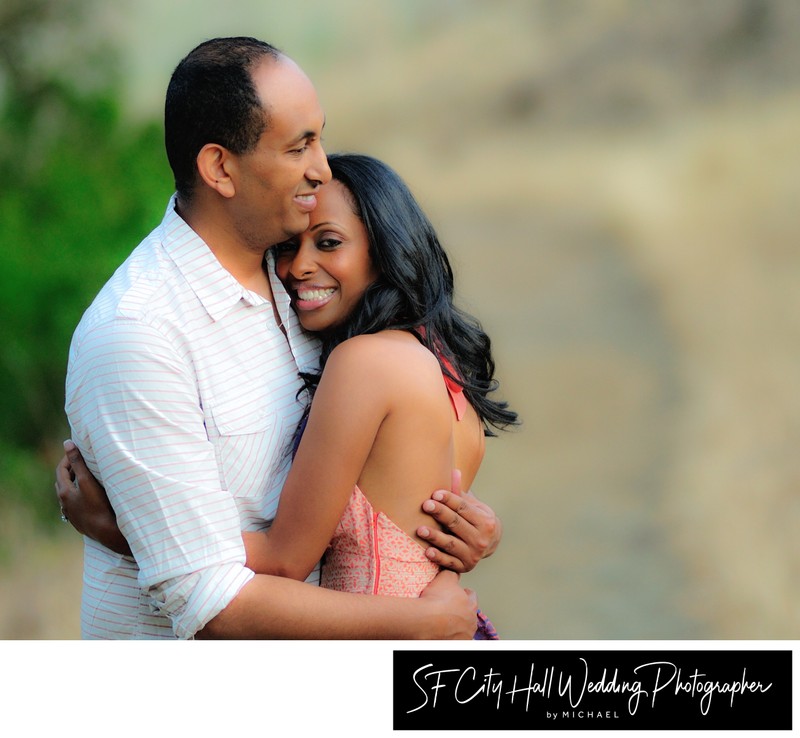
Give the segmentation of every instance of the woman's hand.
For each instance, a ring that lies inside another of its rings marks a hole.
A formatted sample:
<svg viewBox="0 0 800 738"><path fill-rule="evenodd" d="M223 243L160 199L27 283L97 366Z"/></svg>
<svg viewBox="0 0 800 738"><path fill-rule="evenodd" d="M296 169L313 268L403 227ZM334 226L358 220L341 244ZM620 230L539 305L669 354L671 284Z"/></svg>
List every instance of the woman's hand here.
<svg viewBox="0 0 800 738"><path fill-rule="evenodd" d="M502 536L502 524L492 509L469 492L461 493L461 475L459 470L453 470L452 491L438 490L422 504L422 509L439 523L444 530L423 526L417 529L417 535L432 545L425 551L428 558L443 567L461 573L469 572L483 559L494 553Z"/></svg>
<svg viewBox="0 0 800 738"><path fill-rule="evenodd" d="M72 441L64 441L65 454L56 467L56 482L55 486L63 517L79 532L97 541L111 550L124 555L131 555L130 547L117 526L116 516L104 489L88 469L80 452Z"/></svg>

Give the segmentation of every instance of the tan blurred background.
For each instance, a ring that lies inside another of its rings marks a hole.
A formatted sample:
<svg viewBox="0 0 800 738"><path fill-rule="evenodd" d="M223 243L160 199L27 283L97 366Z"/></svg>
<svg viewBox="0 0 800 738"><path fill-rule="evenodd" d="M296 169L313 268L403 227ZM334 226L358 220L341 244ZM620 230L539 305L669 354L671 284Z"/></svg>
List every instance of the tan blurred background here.
<svg viewBox="0 0 800 738"><path fill-rule="evenodd" d="M554 0L321 2L146 2L101 5L93 27L123 52L131 116L160 115L167 78L180 56L211 35L246 34L270 40L296 59L315 81L327 113L326 149L363 151L383 158L404 175L437 226L454 263L460 303L480 318L493 341L503 394L524 418L521 430L493 439L474 491L493 505L505 523L505 538L497 554L467 578L504 638L522 639L796 639L800 630L800 557L798 550L800 463L795 449L800 439L800 222L800 5L794 0ZM77 639L82 545L75 534L29 535L23 521L3 521L15 555L0 565L0 638Z"/></svg>

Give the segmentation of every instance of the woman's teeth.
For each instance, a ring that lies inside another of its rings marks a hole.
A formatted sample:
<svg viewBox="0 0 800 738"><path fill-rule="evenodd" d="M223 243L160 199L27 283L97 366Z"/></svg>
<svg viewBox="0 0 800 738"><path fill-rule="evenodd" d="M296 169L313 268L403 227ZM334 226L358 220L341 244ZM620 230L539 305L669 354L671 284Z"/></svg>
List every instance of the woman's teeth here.
<svg viewBox="0 0 800 738"><path fill-rule="evenodd" d="M324 288L326 289L302 290L298 290L297 294L299 299L305 301L317 301L322 300L332 295L335 290L334 288Z"/></svg>

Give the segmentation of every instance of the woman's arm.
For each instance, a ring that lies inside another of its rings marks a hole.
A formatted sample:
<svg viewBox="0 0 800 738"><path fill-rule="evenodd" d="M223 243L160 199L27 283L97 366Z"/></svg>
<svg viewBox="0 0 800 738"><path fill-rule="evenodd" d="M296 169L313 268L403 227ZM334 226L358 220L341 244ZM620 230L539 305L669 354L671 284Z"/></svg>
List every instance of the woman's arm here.
<svg viewBox="0 0 800 738"><path fill-rule="evenodd" d="M342 343L331 353L314 397L305 431L281 495L276 517L271 527L262 534L246 534L247 566L257 572L304 579L320 559L330 541L365 464L380 427L390 410L392 402L391 355L374 345L375 336L360 336Z"/></svg>
<svg viewBox="0 0 800 738"><path fill-rule="evenodd" d="M371 337L363 336L346 342L331 353L314 399L305 432L282 492L276 518L266 532L242 534L247 554L246 566L257 573L285 576L300 580L305 579L324 553L361 472L381 423L387 412L387 385L377 364L387 363L371 345ZM74 443L65 443L66 455L56 467L56 492L64 514L77 530L119 553L130 555L130 547L117 526L116 517L104 490L88 469Z"/></svg>
<svg viewBox="0 0 800 738"><path fill-rule="evenodd" d="M387 393L386 380L394 364L384 352L373 352L368 335L341 345L331 356L314 403L314 421L305 435L285 488L295 490L296 499L287 501L284 491L278 511L285 513L276 523L281 540L274 539L272 545L264 533L243 533L249 568L262 574L283 570L296 578L304 578L319 559L333 533L373 442L381 421L386 412ZM427 501L434 511L425 510L446 529L442 532L434 525L418 529L420 537L429 541L428 556L437 563L458 572L470 571L482 558L494 552L502 532L500 521L488 506L472 497L460 496L455 488L452 493L442 493L440 502ZM56 490L60 504L73 528L119 553L130 556L130 547L118 529L114 512L103 489L88 469L74 444L69 440L65 444L66 455L56 467ZM330 495L317 504L315 491L328 490L333 485L340 495ZM373 371L376 354L384 357L385 371ZM311 486L303 488L306 473ZM307 526L314 523L314 539ZM285 555L277 550L286 544ZM321 409L320 398L329 409ZM382 378L382 386L375 381Z"/></svg>
<svg viewBox="0 0 800 738"><path fill-rule="evenodd" d="M461 573L469 571L483 558L487 557L495 551L502 535L502 523L490 507L467 492L462 494L456 480L450 493L443 490L435 492L432 500L427 500L422 508L441 524L445 530L440 530L435 526L421 526L416 533L431 544L426 553L431 560L443 567ZM68 520L77 531L92 538L117 553L131 555L130 547L116 525L116 517L103 488L91 473L74 443L68 440L65 444L65 453L56 468L56 490L60 505ZM243 537L247 554L247 567L260 572L260 563L269 555L265 533L245 532Z"/></svg>

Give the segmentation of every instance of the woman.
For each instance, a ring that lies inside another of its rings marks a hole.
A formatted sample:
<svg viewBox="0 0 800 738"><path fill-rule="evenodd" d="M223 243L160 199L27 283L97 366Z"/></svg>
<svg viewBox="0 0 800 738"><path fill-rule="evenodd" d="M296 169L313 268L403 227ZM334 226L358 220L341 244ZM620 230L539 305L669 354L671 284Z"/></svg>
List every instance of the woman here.
<svg viewBox="0 0 800 738"><path fill-rule="evenodd" d="M328 158L334 180L322 188L307 231L298 238L275 247L276 272L289 293L302 326L321 337L320 372L303 376L312 402L295 444L296 452L273 525L267 532L244 534L248 566L258 572L304 579L324 554L322 586L346 591L416 597L439 569L425 554L425 543L415 535L419 525L429 524L420 508L432 489L450 487L451 468L461 469L463 487L470 488L484 454L484 436L518 422L516 414L489 395L497 388L489 339L476 322L453 306L453 272L431 224L399 176L384 163L363 155L333 155ZM485 622L480 637L495 637Z"/></svg>

